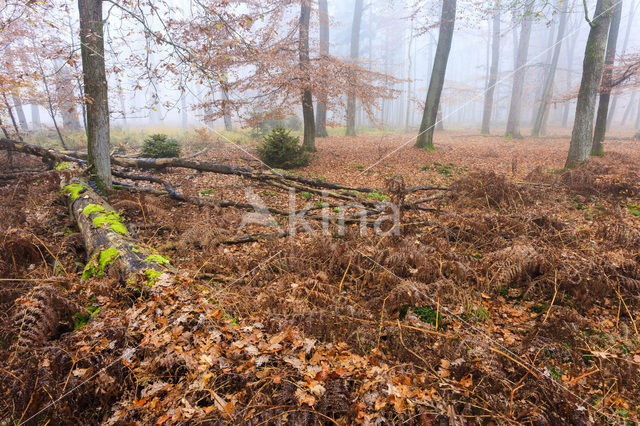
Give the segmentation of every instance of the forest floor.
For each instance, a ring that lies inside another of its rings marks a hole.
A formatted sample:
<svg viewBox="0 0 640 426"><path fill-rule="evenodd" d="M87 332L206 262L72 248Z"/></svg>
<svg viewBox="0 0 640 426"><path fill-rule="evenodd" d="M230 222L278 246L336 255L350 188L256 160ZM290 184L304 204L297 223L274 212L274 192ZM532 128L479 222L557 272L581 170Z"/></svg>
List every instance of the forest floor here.
<svg viewBox="0 0 640 426"><path fill-rule="evenodd" d="M86 261L82 240L59 193L60 171L46 171L38 159L14 154L14 170L34 170L14 180L1 153L0 218L0 424L131 424L357 424L631 424L640 418L640 142L621 138L606 141L607 154L574 171L562 171L569 138L508 139L461 132L436 132L436 151L415 150L409 135L320 138L314 162L293 172L345 184L382 189L370 197L385 200L388 178L400 175L406 184L448 186L425 205L434 211L407 211L403 215L400 236L361 235L358 225L324 236L313 222L311 231L283 238L231 245L220 243L237 235L245 210L181 204L167 197L116 190L106 195L109 201L123 215L131 232L170 260L177 273L163 276L150 288L121 284L116 277L79 279ZM185 194L245 202L247 186L270 207L289 208L289 192L239 177L173 169L159 174ZM209 160L258 168L254 148L220 145L203 155ZM299 192L295 204L321 206L320 196ZM243 233L270 232L265 225L249 224Z"/></svg>

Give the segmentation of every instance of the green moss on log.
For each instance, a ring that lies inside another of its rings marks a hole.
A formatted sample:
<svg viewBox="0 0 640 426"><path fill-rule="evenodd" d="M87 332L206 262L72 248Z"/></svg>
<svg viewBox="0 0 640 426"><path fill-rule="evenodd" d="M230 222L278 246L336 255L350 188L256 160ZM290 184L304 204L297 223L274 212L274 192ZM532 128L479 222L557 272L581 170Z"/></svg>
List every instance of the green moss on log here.
<svg viewBox="0 0 640 426"><path fill-rule="evenodd" d="M163 256L158 254L153 254L148 256L148 257L144 259L145 262L154 263L160 265L167 265L171 264L169 258Z"/></svg>
<svg viewBox="0 0 640 426"><path fill-rule="evenodd" d="M116 248L110 247L93 256L92 257L83 270L82 279L87 279L95 276L98 277L103 277L105 269L108 265L113 263L117 259L120 254Z"/></svg>
<svg viewBox="0 0 640 426"><path fill-rule="evenodd" d="M147 284L150 288L151 287L156 283L157 278L161 276L162 272L149 268L144 271L144 273L147 279Z"/></svg>
<svg viewBox="0 0 640 426"><path fill-rule="evenodd" d="M94 213L104 212L105 211L104 207L98 204L90 204L83 208L83 214L87 215L88 216Z"/></svg>
<svg viewBox="0 0 640 426"><path fill-rule="evenodd" d="M122 223L120 215L114 211L110 211L101 213L92 219L93 225L97 227L106 227L110 230L120 234L127 235L128 231L125 225Z"/></svg>
<svg viewBox="0 0 640 426"><path fill-rule="evenodd" d="M81 193L86 191L86 189L83 185L77 184L70 184L63 187L61 191L65 194L68 194L71 200L74 201L79 197Z"/></svg>

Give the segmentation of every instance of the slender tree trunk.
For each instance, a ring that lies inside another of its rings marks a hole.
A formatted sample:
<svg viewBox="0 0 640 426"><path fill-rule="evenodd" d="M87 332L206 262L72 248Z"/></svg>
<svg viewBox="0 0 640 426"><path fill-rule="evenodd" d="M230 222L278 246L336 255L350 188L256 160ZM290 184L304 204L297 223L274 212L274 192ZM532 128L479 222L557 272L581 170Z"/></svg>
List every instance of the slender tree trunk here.
<svg viewBox="0 0 640 426"><path fill-rule="evenodd" d="M558 63L566 26L568 1L562 1L562 9L560 12L560 18L556 42L554 47L553 54L548 72L545 79L541 100L532 130L532 136L537 137L539 136L546 120L553 90L553 84Z"/></svg>
<svg viewBox="0 0 640 426"><path fill-rule="evenodd" d="M495 87L497 83L497 79L499 67L500 39L500 8L499 1L496 0L494 7L493 16L492 47L491 62L487 89L485 93L483 112L481 134L489 134L494 97Z"/></svg>
<svg viewBox="0 0 640 426"><path fill-rule="evenodd" d="M14 92L12 95L12 99L16 112L21 129L26 132L29 130L25 114L23 108L23 106L18 94Z"/></svg>
<svg viewBox="0 0 640 426"><path fill-rule="evenodd" d="M351 41L351 53L350 57L353 64L356 65L359 55L360 31L363 7L363 0L355 0L355 6L352 26ZM356 104L356 97L354 91L349 92L347 102L347 125L346 136L355 136L356 134L355 126Z"/></svg>
<svg viewBox="0 0 640 426"><path fill-rule="evenodd" d="M181 125L184 130L188 127L188 118L187 107L186 90L183 90L181 94Z"/></svg>
<svg viewBox="0 0 640 426"><path fill-rule="evenodd" d="M52 98L46 74L45 74L39 54L35 53L35 58L41 75L47 101L48 111L50 116L52 120L57 133L59 139L63 148L67 149L64 138L61 132L57 122L55 110L54 110Z"/></svg>
<svg viewBox="0 0 640 426"><path fill-rule="evenodd" d="M315 142L315 127L313 107L313 99L310 87L311 83L308 69L310 60L309 55L309 28L311 8L308 0L302 0L301 5L299 42L299 56L301 73L307 86L303 89L302 100L302 104L304 127L303 147L309 151L316 151Z"/></svg>
<svg viewBox="0 0 640 426"><path fill-rule="evenodd" d="M531 11L533 0L529 0L526 5L525 13L522 24L519 40L517 57L511 96L509 112L506 129L506 136L511 137L521 138L520 126L521 118L522 101L526 71L525 67L527 59L532 26Z"/></svg>
<svg viewBox="0 0 640 426"><path fill-rule="evenodd" d="M412 53L411 49L413 42L413 19L411 22L411 27L409 35L409 42L407 54L408 58L407 83L407 91L405 123L405 132L408 132L410 123L411 97L411 83L412 60Z"/></svg>
<svg viewBox="0 0 640 426"><path fill-rule="evenodd" d="M39 106L36 104L32 104L30 105L31 111L31 117L32 127L35 131L41 128L41 123Z"/></svg>
<svg viewBox="0 0 640 426"><path fill-rule="evenodd" d="M99 187L112 188L112 178L110 166L110 131L107 84L104 57L104 42L102 8L102 0L78 0L81 48L87 116L88 165L97 182Z"/></svg>
<svg viewBox="0 0 640 426"><path fill-rule="evenodd" d="M632 92L630 100L625 109L625 111L623 115L621 123L620 122L621 127L624 127L631 112L633 108L636 92Z"/></svg>
<svg viewBox="0 0 640 426"><path fill-rule="evenodd" d="M593 134L593 123L597 93L602 79L607 38L611 19L611 11L609 11L614 0L598 0L593 20L590 23L590 30L585 50L582 78L577 101L573 130L565 168L573 168L587 161L590 153Z"/></svg>
<svg viewBox="0 0 640 426"><path fill-rule="evenodd" d="M69 89L73 87L71 75L65 63L60 68L54 85L58 96L61 99L59 112L62 117L62 124L64 129L69 132L77 131L81 128L77 113L76 112L75 97L73 89Z"/></svg>
<svg viewBox="0 0 640 426"><path fill-rule="evenodd" d="M13 110L7 98L5 93L3 93L2 96L10 119L14 128L17 138L21 141L23 140L19 127L14 115Z"/></svg>
<svg viewBox="0 0 640 426"><path fill-rule="evenodd" d="M569 47L566 58L567 60L566 76L567 82L566 86L567 92L571 90L573 67L573 61L575 50L577 34L573 38L572 36L568 46ZM566 101L564 107L562 121L562 126L563 128L567 127L568 121L569 112L571 101Z"/></svg>
<svg viewBox="0 0 640 426"><path fill-rule="evenodd" d="M329 21L328 4L327 0L318 0L319 8L320 56L324 58L328 56L329 52L329 42L330 38ZM326 128L327 107L326 105L327 99L326 94L321 92L318 97L316 116L316 137L327 137L328 135Z"/></svg>
<svg viewBox="0 0 640 426"><path fill-rule="evenodd" d="M433 67L420 129L415 146L419 148L433 149L433 136L440 104L440 99L444 84L447 64L452 42L455 23L456 11L456 0L443 0L443 4L441 18L438 41ZM441 119L437 121L441 123Z"/></svg>
<svg viewBox="0 0 640 426"><path fill-rule="evenodd" d="M222 90L222 96L223 102L222 106L223 110L223 120L226 131L233 131L233 126L230 109L229 102L229 86L226 80L222 80L221 84Z"/></svg>
<svg viewBox="0 0 640 426"><path fill-rule="evenodd" d="M621 56L625 54L626 52L630 35L631 29L633 26L633 19L636 11L635 4L635 0L632 0L630 6L630 12L628 18L623 46L621 53ZM619 97L612 93L611 98L611 103L608 114L607 125L611 126L612 121L616 109L617 99Z"/></svg>
<svg viewBox="0 0 640 426"><path fill-rule="evenodd" d="M602 84L600 90L599 101L591 151L591 155L596 156L601 156L605 153L603 144L605 138L607 123L607 118L611 93L612 75L613 73L612 68L615 63L616 48L622 12L622 0L615 0L617 2L613 9L606 50L605 63L605 68L603 72Z"/></svg>
<svg viewBox="0 0 640 426"><path fill-rule="evenodd" d="M84 99L84 88L82 82L81 73L78 65L76 61L72 61L72 66L75 72L74 78L80 95L80 99ZM71 15L69 12L68 17L68 27L70 32L71 38L71 49L74 53L76 50L74 27L72 23ZM81 101L82 122L82 126L86 133L87 125L87 120L85 103Z"/></svg>

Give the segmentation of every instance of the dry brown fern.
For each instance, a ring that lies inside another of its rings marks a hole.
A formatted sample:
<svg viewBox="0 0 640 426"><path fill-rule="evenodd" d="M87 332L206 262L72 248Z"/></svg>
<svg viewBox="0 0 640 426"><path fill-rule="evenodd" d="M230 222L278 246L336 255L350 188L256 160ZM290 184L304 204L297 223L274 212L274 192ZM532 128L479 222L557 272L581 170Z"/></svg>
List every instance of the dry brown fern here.
<svg viewBox="0 0 640 426"><path fill-rule="evenodd" d="M53 337L61 330L73 330L73 323L72 316L74 312L79 312L81 308L60 294L60 290L52 285L43 284L35 287L28 294L16 299L14 311L11 316L11 321L16 332L16 339L13 347L17 352L27 351L42 345L48 340Z"/></svg>
<svg viewBox="0 0 640 426"><path fill-rule="evenodd" d="M530 277L541 274L546 269L547 264L543 256L541 256L535 248L529 245L517 244L489 254L485 260L488 266L488 274L490 278L489 282L492 287L509 286L513 286L518 284Z"/></svg>

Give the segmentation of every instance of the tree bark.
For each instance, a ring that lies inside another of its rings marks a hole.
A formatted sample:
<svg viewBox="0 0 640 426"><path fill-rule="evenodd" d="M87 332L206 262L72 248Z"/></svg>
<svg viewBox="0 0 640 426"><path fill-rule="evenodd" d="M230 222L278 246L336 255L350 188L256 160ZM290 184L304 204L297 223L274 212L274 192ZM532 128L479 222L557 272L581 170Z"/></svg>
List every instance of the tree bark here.
<svg viewBox="0 0 640 426"><path fill-rule="evenodd" d="M329 27L328 0L318 0L319 7L320 55L323 58L328 56L329 52L330 31ZM316 137L327 137L328 135L326 128L327 107L326 105L327 99L326 94L320 93L318 97L316 116Z"/></svg>
<svg viewBox="0 0 640 426"><path fill-rule="evenodd" d="M593 124L596 98L603 74L607 36L611 20L611 14L610 10L613 0L598 0L593 20L590 23L590 30L585 50L582 78L577 100L573 130L565 168L574 168L588 160L593 136Z"/></svg>
<svg viewBox="0 0 640 426"><path fill-rule="evenodd" d="M625 109L620 125L621 127L625 127L628 118L633 108L634 103L636 94L636 92L632 92L631 97L628 104ZM613 108L613 103L611 106L611 111Z"/></svg>
<svg viewBox="0 0 640 426"><path fill-rule="evenodd" d="M500 40L500 9L499 0L496 0L494 7L492 25L493 25L492 34L492 47L491 62L487 89L485 93L481 132L483 134L489 134L494 97L495 88L497 81L499 66Z"/></svg>
<svg viewBox="0 0 640 426"><path fill-rule="evenodd" d="M363 6L363 0L355 0L355 6L352 27L351 40L350 57L353 64L357 62L359 55L360 31ZM354 91L350 91L348 95L347 104L347 123L346 136L355 136L356 134L355 126L356 106L356 99Z"/></svg>
<svg viewBox="0 0 640 426"><path fill-rule="evenodd" d="M87 120L88 160L90 169L98 185L102 187L111 188L112 182L109 151L110 147L110 130L107 86L104 55L104 43L102 9L102 0L78 0L78 4L80 20L80 33Z"/></svg>
<svg viewBox="0 0 640 426"><path fill-rule="evenodd" d="M562 9L560 12L560 18L557 36L549 69L545 79L541 100L532 130L532 136L538 137L543 127L548 114L548 111L553 91L553 85L565 31L566 28L568 1L562 1Z"/></svg>
<svg viewBox="0 0 640 426"><path fill-rule="evenodd" d="M6 94L2 93L3 98L7 112L11 121L15 132L18 139L21 141L23 140L22 136L14 115L12 106L10 104L6 96Z"/></svg>
<svg viewBox="0 0 640 426"><path fill-rule="evenodd" d="M448 59L451 47L455 23L456 11L456 0L443 0L443 4L440 24L438 41L426 101L419 133L415 146L419 148L433 149L433 136L440 103L440 99L444 84L444 81Z"/></svg>
<svg viewBox="0 0 640 426"><path fill-rule="evenodd" d="M41 123L39 106L36 104L32 104L30 105L31 111L31 119L32 127L35 131L41 128Z"/></svg>
<svg viewBox="0 0 640 426"><path fill-rule="evenodd" d="M607 123L607 119L611 94L611 87L613 75L612 67L615 63L616 48L622 12L622 0L616 0L617 2L613 10L607 43L605 58L605 67L603 74L593 138L590 155L595 156L600 156L604 155L604 141L606 133Z"/></svg>
<svg viewBox="0 0 640 426"><path fill-rule="evenodd" d="M532 26L531 11L534 0L529 0L526 5L525 12L520 33L514 78L512 89L510 105L506 129L506 136L511 137L522 138L520 129L522 101L526 71L525 67L527 59Z"/></svg>
<svg viewBox="0 0 640 426"><path fill-rule="evenodd" d="M229 103L229 86L226 80L223 79L221 82L222 92L222 97L223 101L222 103L223 115L223 119L225 130L230 132L233 131L233 124L231 116L230 108Z"/></svg>
<svg viewBox="0 0 640 426"><path fill-rule="evenodd" d="M411 82L412 60L412 52L411 50L413 42L413 31L414 23L412 18L411 24L410 31L409 43L407 53L408 64L407 77L407 97L406 101L405 122L405 127L404 125L405 132L408 132L410 124L411 106L411 88L412 80Z"/></svg>
<svg viewBox="0 0 640 426"><path fill-rule="evenodd" d="M626 52L630 35L631 29L633 26L633 19L636 11L635 4L635 0L632 0L630 6L630 13L629 13L623 46L621 53L622 57ZM615 113L617 101L618 96L611 94L611 103L608 114L607 123L608 126L611 126L612 120ZM624 124L621 125L624 126Z"/></svg>
<svg viewBox="0 0 640 426"><path fill-rule="evenodd" d="M56 91L62 100L59 111L62 117L62 125L65 130L69 132L73 132L78 131L81 127L75 104L72 78L66 64L63 64L60 68L55 84Z"/></svg>
<svg viewBox="0 0 640 426"><path fill-rule="evenodd" d="M29 129L24 111L23 106L18 94L14 92L12 95L12 99L16 112L20 126L23 131L28 132Z"/></svg>
<svg viewBox="0 0 640 426"><path fill-rule="evenodd" d="M299 62L302 78L305 83L305 87L303 88L302 99L303 120L304 126L303 147L308 151L316 151L315 142L315 127L313 105L313 99L311 89L311 83L309 75L309 65L310 61L309 54L309 29L311 8L308 0L301 0L301 7L299 41Z"/></svg>
<svg viewBox="0 0 640 426"><path fill-rule="evenodd" d="M568 44L569 50L566 57L567 61L566 76L567 82L566 86L567 92L571 89L572 76L573 70L573 61L576 43L577 35L576 33L575 37L572 37ZM566 127L568 123L569 112L571 101L566 101L564 107L562 121L562 128Z"/></svg>

